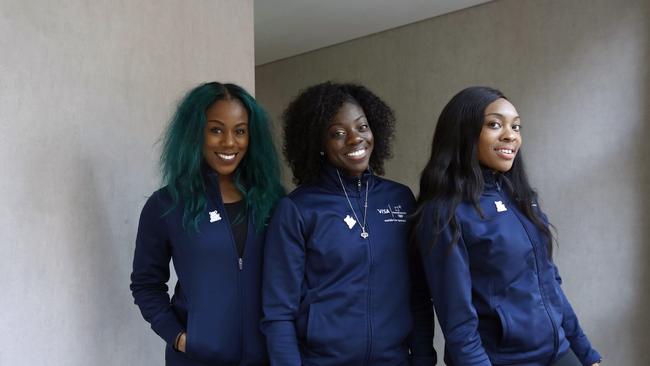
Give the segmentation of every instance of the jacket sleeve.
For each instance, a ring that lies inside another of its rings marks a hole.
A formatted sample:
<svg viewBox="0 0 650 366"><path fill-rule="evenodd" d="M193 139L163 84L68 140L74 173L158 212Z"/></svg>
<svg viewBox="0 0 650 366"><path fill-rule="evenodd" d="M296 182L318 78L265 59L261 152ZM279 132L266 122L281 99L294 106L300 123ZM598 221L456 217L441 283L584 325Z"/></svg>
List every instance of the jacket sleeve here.
<svg viewBox="0 0 650 366"><path fill-rule="evenodd" d="M413 314L414 326L409 340L410 350L410 366L428 366L435 365L437 361L436 351L433 347L434 329L435 325L432 300L426 282L426 278L422 264L422 259L418 250L413 250L410 257L411 289L411 310Z"/></svg>
<svg viewBox="0 0 650 366"><path fill-rule="evenodd" d="M423 213L422 223L419 230L420 248L423 252L424 265L436 313L443 332L445 336L446 357L450 357L455 365L472 366L490 366L491 362L482 344L478 329L478 316L472 302L472 285L468 253L462 234L456 243L452 243L452 232L448 225L438 236L435 245L431 246L434 239L434 231L438 225L434 223L435 218L433 214L436 208L431 205Z"/></svg>
<svg viewBox="0 0 650 366"><path fill-rule="evenodd" d="M593 348L590 342L580 326L578 319L574 311L561 287L562 281L557 266L554 265L555 275L559 291L561 295L563 303L563 316L562 327L574 353L576 355L583 365L591 365L601 359L601 355Z"/></svg>
<svg viewBox="0 0 650 366"><path fill-rule="evenodd" d="M154 194L148 199L141 213L136 241L130 289L135 300L145 320L150 323L153 330L170 345L174 343L176 336L184 329L171 306L166 283L169 279L169 264L171 256L171 251L162 216L161 202L158 194Z"/></svg>
<svg viewBox="0 0 650 366"><path fill-rule="evenodd" d="M263 306L264 316L261 327L266 337L271 364L284 366L301 365L301 359L296 332L295 322L299 309L305 264L305 242L303 234L303 220L297 208L290 198L285 197L279 203L269 225L267 232L264 251L263 288Z"/></svg>

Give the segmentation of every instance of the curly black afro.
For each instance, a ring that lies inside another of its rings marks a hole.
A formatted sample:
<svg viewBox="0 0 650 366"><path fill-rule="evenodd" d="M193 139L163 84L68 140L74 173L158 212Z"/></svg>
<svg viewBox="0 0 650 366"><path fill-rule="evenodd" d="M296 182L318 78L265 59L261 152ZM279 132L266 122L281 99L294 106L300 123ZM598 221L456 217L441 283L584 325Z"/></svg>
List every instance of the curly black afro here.
<svg viewBox="0 0 650 366"><path fill-rule="evenodd" d="M346 102L353 102L359 105L363 110L369 123L374 139L374 146L369 165L373 172L380 175L384 174L383 164L385 160L391 157L390 146L394 136L395 120L394 113L390 107L377 96L363 86L350 83L336 83L329 81L309 87L304 90L291 102L283 113L284 127L284 139L283 152L292 170L294 183L301 185L315 182L318 178L319 173L324 160L320 153L323 149L323 136L329 124L340 108Z"/></svg>

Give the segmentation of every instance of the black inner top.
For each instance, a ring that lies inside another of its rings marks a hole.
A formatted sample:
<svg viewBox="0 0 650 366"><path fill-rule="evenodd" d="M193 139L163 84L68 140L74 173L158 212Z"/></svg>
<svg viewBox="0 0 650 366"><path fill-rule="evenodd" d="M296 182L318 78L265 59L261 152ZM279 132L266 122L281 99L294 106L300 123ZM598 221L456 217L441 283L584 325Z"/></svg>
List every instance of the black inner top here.
<svg viewBox="0 0 650 366"><path fill-rule="evenodd" d="M246 204L244 199L233 203L224 203L225 208L230 222L233 235L236 245L239 258L242 258L244 253L245 244L247 237L248 217L246 213Z"/></svg>

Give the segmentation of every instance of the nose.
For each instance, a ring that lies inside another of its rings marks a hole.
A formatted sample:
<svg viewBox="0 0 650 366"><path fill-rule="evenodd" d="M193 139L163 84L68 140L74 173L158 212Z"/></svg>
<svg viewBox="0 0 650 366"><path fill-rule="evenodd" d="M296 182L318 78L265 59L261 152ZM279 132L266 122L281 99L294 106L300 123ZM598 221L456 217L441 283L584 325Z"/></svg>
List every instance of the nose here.
<svg viewBox="0 0 650 366"><path fill-rule="evenodd" d="M346 143L348 145L356 145L360 143L363 140L359 134L355 131L349 131L347 136Z"/></svg>
<svg viewBox="0 0 650 366"><path fill-rule="evenodd" d="M234 133L228 132L223 135L222 144L223 146L228 147L233 146L235 142L235 140L233 134Z"/></svg>
<svg viewBox="0 0 650 366"><path fill-rule="evenodd" d="M517 136L516 132L511 128L509 127L507 127L502 130L503 131L500 137L503 141L507 141L508 142L516 140Z"/></svg>

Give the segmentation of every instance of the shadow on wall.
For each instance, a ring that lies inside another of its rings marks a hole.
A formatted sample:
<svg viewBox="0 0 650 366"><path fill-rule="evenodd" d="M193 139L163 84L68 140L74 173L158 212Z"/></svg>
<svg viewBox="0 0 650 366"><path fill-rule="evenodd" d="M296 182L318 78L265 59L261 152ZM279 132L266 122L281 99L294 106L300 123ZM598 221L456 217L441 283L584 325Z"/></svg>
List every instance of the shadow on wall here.
<svg viewBox="0 0 650 366"><path fill-rule="evenodd" d="M81 329L79 334L95 334L91 339L80 340L80 344L85 350L78 361L87 364L94 364L101 360L121 363L148 364L154 360L161 361L162 349L159 339L149 330L134 304L129 289L129 277L132 261L134 233L129 229L137 223L137 213L129 211L136 205L131 200L142 196L124 194L125 183L120 175L115 173L115 169L99 166L96 162L102 157L86 151L79 160L74 185L83 188L80 192L83 202L78 203L86 210L79 218L78 229L84 233L84 240L77 248L78 273L83 283L83 294L79 297L80 312L75 315ZM128 164L130 177L141 177L131 170L135 169ZM121 351L115 354L115 349L104 345L116 345Z"/></svg>
<svg viewBox="0 0 650 366"><path fill-rule="evenodd" d="M82 204L88 209L81 219L82 230L86 233L83 245L79 248L79 259L85 263L81 276L86 278L84 287L87 292L85 298L81 299L84 309L84 316L80 318L81 326L86 327L81 334L95 334L94 344L90 344L83 358L92 363L92 360L111 360L110 352L102 349L101 345L114 343L114 340L120 338L122 330L119 325L124 323L124 319L114 318L125 310L125 302L129 299L126 285L127 279L117 277L122 273L121 254L117 252L122 246L116 245L124 234L114 231L115 227L111 228L112 222L111 212L115 213L116 200L113 193L117 188L109 178L98 176L107 169L98 168L89 156L79 161L79 170L76 175L79 180L76 185L84 188L83 193L87 201Z"/></svg>
<svg viewBox="0 0 650 366"><path fill-rule="evenodd" d="M650 345L650 333L648 329L650 322L650 316L647 310L650 306L650 266L648 262L650 258L650 246L648 242L650 235L650 164L647 159L650 155L650 102L650 72L646 67L643 94L640 98L645 109L641 114L641 131L634 146L642 153L640 155L642 159L639 163L640 170L637 176L637 181L638 197L642 199L639 227L641 232L636 236L642 239L638 245L640 252L640 264L641 272L638 278L641 283L641 293L638 298L638 303L633 307L637 310L633 317L638 320L636 327L639 328L637 342L632 348L636 354L635 360L647 360L647 352ZM645 9L646 15L645 32L646 38L645 42L644 65L650 64L650 4Z"/></svg>

